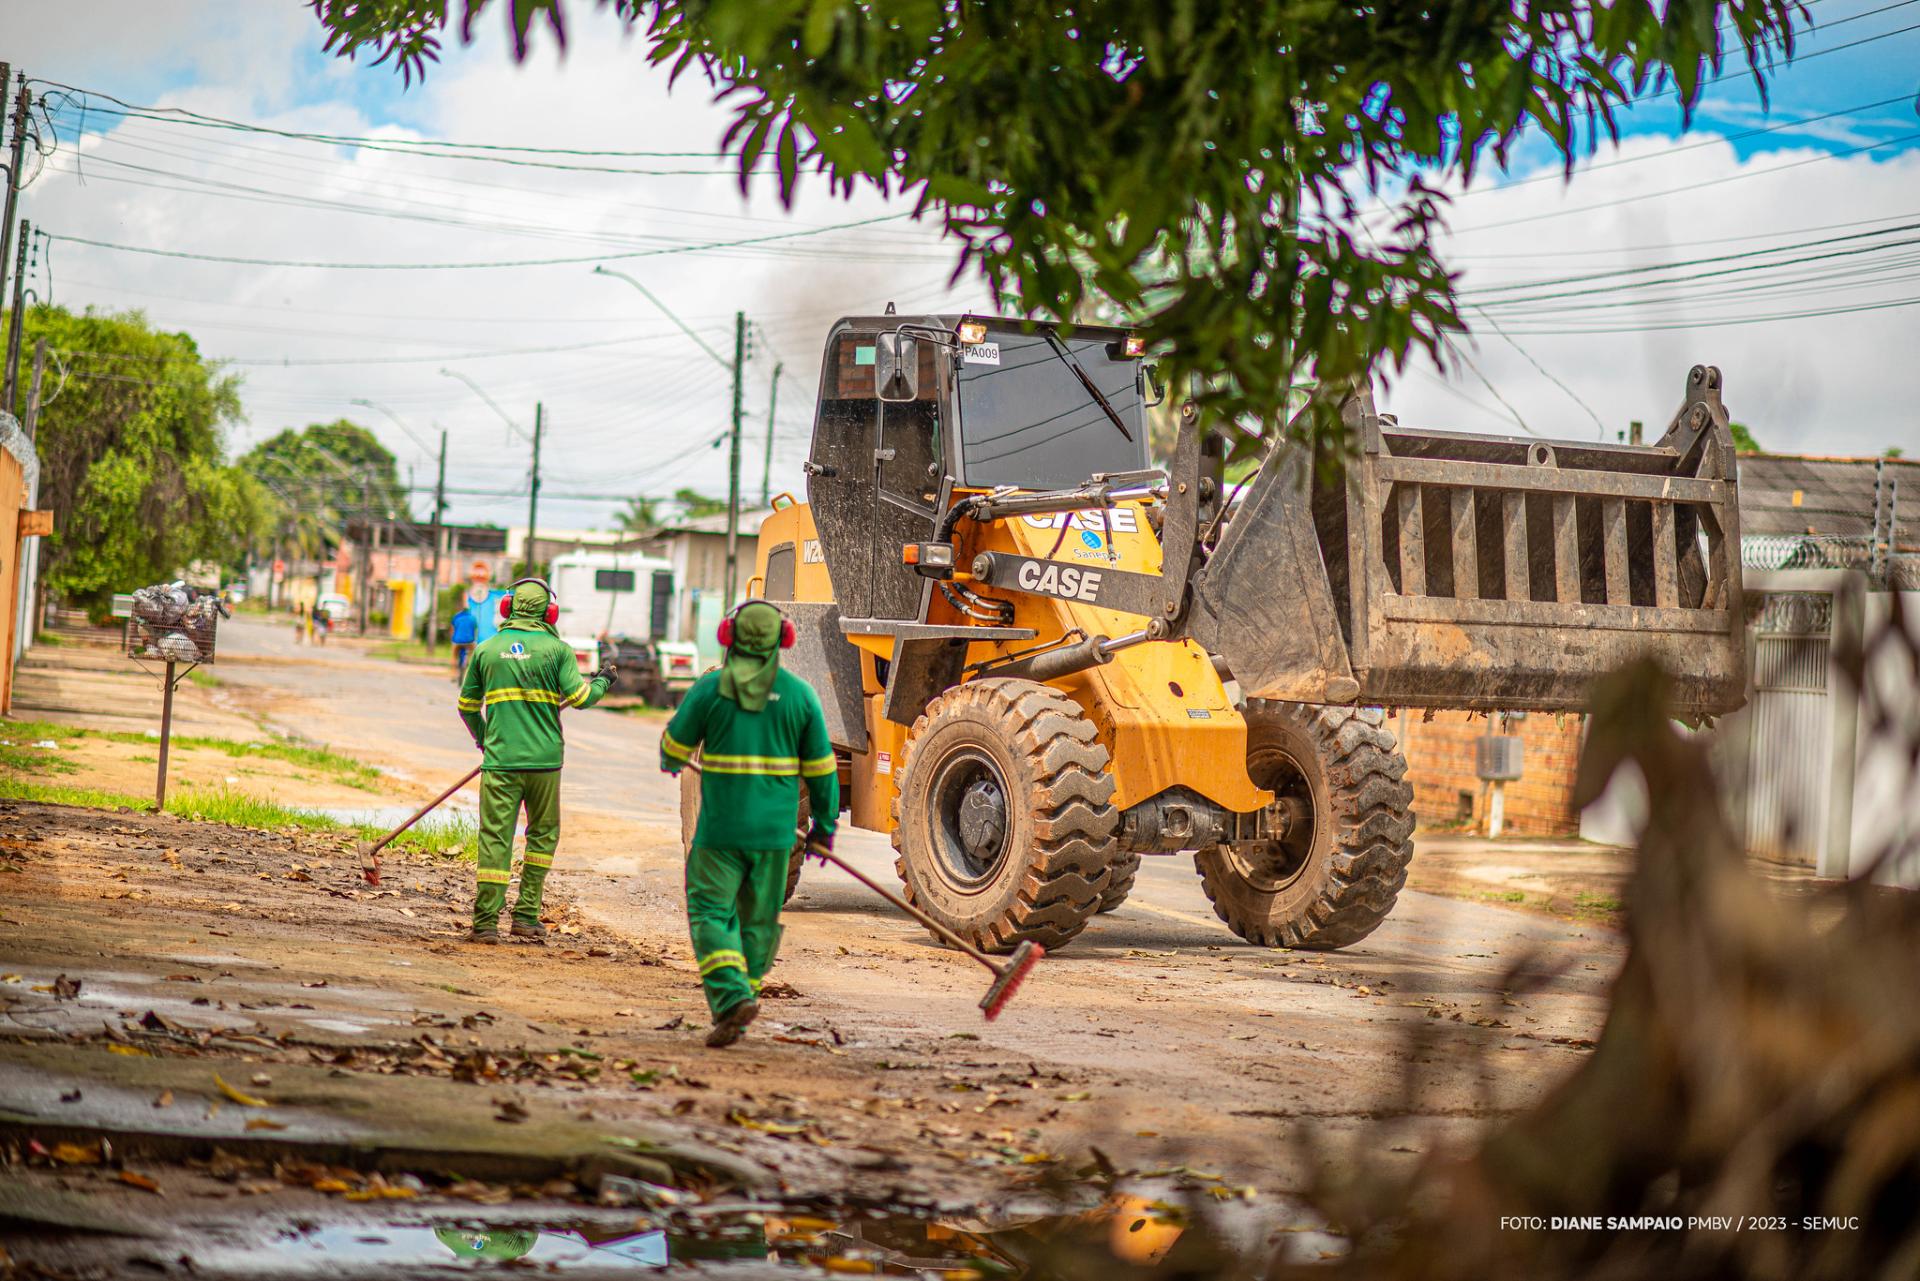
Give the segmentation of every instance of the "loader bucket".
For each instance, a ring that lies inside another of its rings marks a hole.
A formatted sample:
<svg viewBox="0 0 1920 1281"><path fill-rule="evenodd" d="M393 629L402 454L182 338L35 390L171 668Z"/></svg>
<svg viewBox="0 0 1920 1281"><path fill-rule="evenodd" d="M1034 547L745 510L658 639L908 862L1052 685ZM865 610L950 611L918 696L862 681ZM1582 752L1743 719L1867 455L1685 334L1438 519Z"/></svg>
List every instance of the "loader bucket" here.
<svg viewBox="0 0 1920 1281"><path fill-rule="evenodd" d="M1742 705L1746 685L1734 452L1717 369L1696 365L1669 430L1652 446L1497 437L1406 428L1375 413L1370 392L1356 393L1345 409L1360 452L1331 466L1308 467L1298 449L1277 446L1231 521L1195 590L1195 635L1220 655L1248 695L1333 702L1342 691L1362 704L1473 710L1581 710L1594 678L1638 657L1654 657L1673 678L1676 715L1723 714ZM1299 549L1302 529L1311 532L1318 564ZM1323 607L1338 621L1325 633L1313 632Z"/></svg>

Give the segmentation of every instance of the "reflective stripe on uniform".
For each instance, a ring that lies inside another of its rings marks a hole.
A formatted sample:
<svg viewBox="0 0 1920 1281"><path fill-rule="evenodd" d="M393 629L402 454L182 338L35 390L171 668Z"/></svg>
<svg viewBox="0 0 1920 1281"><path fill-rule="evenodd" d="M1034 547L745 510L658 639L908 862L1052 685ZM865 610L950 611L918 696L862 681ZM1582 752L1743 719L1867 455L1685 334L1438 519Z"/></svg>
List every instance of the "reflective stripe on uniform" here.
<svg viewBox="0 0 1920 1281"><path fill-rule="evenodd" d="M690 760L693 749L688 746L681 744L670 735L663 732L661 743L663 753L671 757L683 760Z"/></svg>
<svg viewBox="0 0 1920 1281"><path fill-rule="evenodd" d="M565 702L571 706L578 707L582 705L592 692L590 683L583 682L571 695L566 696Z"/></svg>
<svg viewBox="0 0 1920 1281"><path fill-rule="evenodd" d="M800 773L800 760L796 757L778 757L743 755L723 755L708 753L702 759L703 770L723 774L793 776Z"/></svg>
<svg viewBox="0 0 1920 1281"><path fill-rule="evenodd" d="M804 778L822 777L835 772L837 768L836 758L830 755L825 757L803 760L799 764L799 772Z"/></svg>
<svg viewBox="0 0 1920 1281"><path fill-rule="evenodd" d="M485 696L485 702L489 706L499 703L517 701L558 705L563 704L564 698L557 691L522 687L504 687L499 689L489 690Z"/></svg>
<svg viewBox="0 0 1920 1281"><path fill-rule="evenodd" d="M524 856L524 863L529 866L545 868L551 868L554 855L550 853L544 854L528 851Z"/></svg>
<svg viewBox="0 0 1920 1281"><path fill-rule="evenodd" d="M703 978L722 968L736 968L744 971L748 970L744 954L736 950L724 949L710 953L698 959L699 974Z"/></svg>
<svg viewBox="0 0 1920 1281"><path fill-rule="evenodd" d="M459 697L457 705L459 711L479 711L482 707L482 702L479 698Z"/></svg>
<svg viewBox="0 0 1920 1281"><path fill-rule="evenodd" d="M509 883L511 878L510 869L499 869L479 868L476 873L477 883L482 884L494 884L505 885Z"/></svg>

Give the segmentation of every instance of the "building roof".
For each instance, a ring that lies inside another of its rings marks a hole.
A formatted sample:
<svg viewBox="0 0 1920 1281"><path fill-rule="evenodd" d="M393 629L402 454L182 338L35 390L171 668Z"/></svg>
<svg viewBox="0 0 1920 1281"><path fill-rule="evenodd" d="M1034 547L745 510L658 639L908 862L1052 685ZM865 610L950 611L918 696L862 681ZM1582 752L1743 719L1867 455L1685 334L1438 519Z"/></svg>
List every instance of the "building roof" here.
<svg viewBox="0 0 1920 1281"><path fill-rule="evenodd" d="M1883 483L1897 483L1895 546L1902 551L1920 550L1920 461L1902 459L1846 458L1762 454L1741 456L1738 461L1739 499L1742 536L1770 535L1866 538L1872 534L1877 470Z"/></svg>
<svg viewBox="0 0 1920 1281"><path fill-rule="evenodd" d="M650 539L684 533L724 535L727 530L727 515L724 511L708 516L670 521L648 532L643 538ZM763 522L774 513L769 509L743 509L739 512L739 534L744 537L756 537Z"/></svg>

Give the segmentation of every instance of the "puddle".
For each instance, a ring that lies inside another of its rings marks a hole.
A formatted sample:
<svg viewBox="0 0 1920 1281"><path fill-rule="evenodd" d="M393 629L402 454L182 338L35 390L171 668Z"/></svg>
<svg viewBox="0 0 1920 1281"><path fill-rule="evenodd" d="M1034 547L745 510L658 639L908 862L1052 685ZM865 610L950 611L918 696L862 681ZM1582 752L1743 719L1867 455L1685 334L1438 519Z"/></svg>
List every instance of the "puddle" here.
<svg viewBox="0 0 1920 1281"><path fill-rule="evenodd" d="M326 818L347 825L391 829L411 817L419 808L418 804L372 806L300 806L298 812ZM477 820L477 802L463 796L454 796L422 821L421 826L431 830L445 825L450 821L466 824Z"/></svg>
<svg viewBox="0 0 1920 1281"><path fill-rule="evenodd" d="M511 1266L570 1276L618 1276L719 1267L752 1275L841 1273L941 1279L964 1275L1049 1281L1106 1254L1118 1265L1152 1265L1194 1228L1185 1207L1163 1198L1116 1193L1070 1214L1042 1204L964 1218L911 1212L857 1212L734 1203L643 1211L551 1207L551 1217L538 1217L526 1206L488 1216L455 1209L381 1221L366 1218L302 1219L256 1238L219 1239L245 1226L227 1223L185 1246L197 1277L380 1278L457 1275ZM1212 1206L1208 1230L1228 1249L1264 1262L1279 1251L1296 1262L1344 1251L1344 1244L1315 1225L1300 1224L1298 1209L1272 1201Z"/></svg>

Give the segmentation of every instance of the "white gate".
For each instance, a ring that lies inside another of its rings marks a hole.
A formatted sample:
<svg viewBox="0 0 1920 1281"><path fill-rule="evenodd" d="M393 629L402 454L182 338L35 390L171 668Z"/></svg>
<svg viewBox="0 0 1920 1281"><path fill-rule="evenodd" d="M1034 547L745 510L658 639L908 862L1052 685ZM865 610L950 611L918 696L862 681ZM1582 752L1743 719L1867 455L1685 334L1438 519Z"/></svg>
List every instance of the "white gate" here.
<svg viewBox="0 0 1920 1281"><path fill-rule="evenodd" d="M1833 704L1830 690L1833 601L1831 593L1812 591L1765 591L1748 594L1753 640L1753 693L1748 714L1746 844L1750 852L1785 862L1815 865L1827 831L1832 764Z"/></svg>

